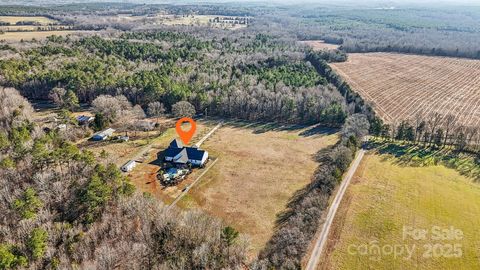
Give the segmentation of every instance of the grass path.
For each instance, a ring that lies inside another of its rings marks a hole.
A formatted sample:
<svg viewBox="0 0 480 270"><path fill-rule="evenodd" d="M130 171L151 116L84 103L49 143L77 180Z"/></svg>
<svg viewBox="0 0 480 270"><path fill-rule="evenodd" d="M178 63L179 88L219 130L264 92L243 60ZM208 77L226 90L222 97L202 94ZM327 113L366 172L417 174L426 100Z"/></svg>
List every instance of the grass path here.
<svg viewBox="0 0 480 270"><path fill-rule="evenodd" d="M366 150L360 149L347 173L344 177L337 193L329 209L326 219L322 225L320 234L315 243L314 248L308 261L306 269L309 270L315 270L318 263L322 254L323 249L327 241L331 226L331 225L345 193L349 185L351 180L357 169L365 153Z"/></svg>

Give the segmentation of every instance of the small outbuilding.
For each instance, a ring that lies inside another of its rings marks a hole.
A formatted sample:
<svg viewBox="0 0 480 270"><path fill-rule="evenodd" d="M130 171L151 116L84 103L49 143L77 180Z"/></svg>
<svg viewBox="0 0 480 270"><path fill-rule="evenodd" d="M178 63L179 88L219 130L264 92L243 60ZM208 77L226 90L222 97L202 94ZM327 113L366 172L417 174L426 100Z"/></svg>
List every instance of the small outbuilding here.
<svg viewBox="0 0 480 270"><path fill-rule="evenodd" d="M129 161L122 166L121 169L124 172L129 172L136 166L136 162L133 160L131 160Z"/></svg>
<svg viewBox="0 0 480 270"><path fill-rule="evenodd" d="M124 142L128 142L129 140L129 136L119 136L116 138L120 141Z"/></svg>
<svg viewBox="0 0 480 270"><path fill-rule="evenodd" d="M82 115L77 117L77 121L79 124L80 125L87 125L95 119L93 118L95 117L91 116Z"/></svg>
<svg viewBox="0 0 480 270"><path fill-rule="evenodd" d="M109 128L105 130L97 133L92 136L92 140L97 141L102 141L107 139L111 136L112 136L115 131L114 129L110 128Z"/></svg>

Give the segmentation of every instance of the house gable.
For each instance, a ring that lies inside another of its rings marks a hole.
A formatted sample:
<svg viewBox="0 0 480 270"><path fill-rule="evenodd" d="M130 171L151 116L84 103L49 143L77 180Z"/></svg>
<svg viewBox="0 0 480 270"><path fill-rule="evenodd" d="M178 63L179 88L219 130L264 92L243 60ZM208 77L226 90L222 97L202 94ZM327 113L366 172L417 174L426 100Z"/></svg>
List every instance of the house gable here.
<svg viewBox="0 0 480 270"><path fill-rule="evenodd" d="M176 139L175 139L170 143L169 148L183 148L184 146L182 142L180 141L182 140Z"/></svg>

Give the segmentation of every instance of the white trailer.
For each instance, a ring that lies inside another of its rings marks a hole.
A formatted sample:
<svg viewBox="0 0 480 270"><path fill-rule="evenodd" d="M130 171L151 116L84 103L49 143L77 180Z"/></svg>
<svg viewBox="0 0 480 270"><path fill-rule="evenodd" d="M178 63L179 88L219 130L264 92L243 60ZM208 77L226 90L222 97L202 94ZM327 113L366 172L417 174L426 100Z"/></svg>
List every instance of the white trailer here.
<svg viewBox="0 0 480 270"><path fill-rule="evenodd" d="M133 160L131 160L129 161L122 166L121 169L124 172L129 172L136 166L136 162Z"/></svg>

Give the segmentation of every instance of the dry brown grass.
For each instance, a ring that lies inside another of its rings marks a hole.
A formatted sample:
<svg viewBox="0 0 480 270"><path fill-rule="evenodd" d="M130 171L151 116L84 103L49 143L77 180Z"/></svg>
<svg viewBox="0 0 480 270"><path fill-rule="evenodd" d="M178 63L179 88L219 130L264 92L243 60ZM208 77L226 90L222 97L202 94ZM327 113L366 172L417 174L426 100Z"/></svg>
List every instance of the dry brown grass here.
<svg viewBox="0 0 480 270"><path fill-rule="evenodd" d="M316 51L325 50L329 50L338 49L339 46L335 44L332 44L326 43L322 40L310 40L306 41L300 41L300 43L312 47L312 49Z"/></svg>
<svg viewBox="0 0 480 270"><path fill-rule="evenodd" d="M336 63L332 65L338 73L348 81L354 90L359 92L365 99L373 103L375 109L386 122L400 121L414 118L416 114L421 113L426 116L433 112L437 112L443 115L451 114L455 116L458 123L469 126L480 126L480 60L474 60L386 53L375 53L361 54L351 53L347 62L341 63Z"/></svg>
<svg viewBox="0 0 480 270"><path fill-rule="evenodd" d="M215 133L203 146L212 155L220 159L208 172L198 186L193 188L188 195L180 202L180 206L188 208L194 208L198 207L213 215L221 218L241 232L250 235L252 243L252 256L256 255L265 245L272 235L277 215L284 210L288 201L296 191L304 187L309 181L317 165L312 156L321 148L335 143L337 139L336 134L326 135L315 135L307 137L299 135L306 129L287 130L283 131L276 130L258 133L252 128L229 126L224 126Z"/></svg>
<svg viewBox="0 0 480 270"><path fill-rule="evenodd" d="M107 161L116 164L120 166L132 159L147 162L150 158L150 152L144 155L146 156L138 155L149 146L152 148L157 148L162 147L165 143L167 146L171 139L173 131L170 129L163 133L160 128L150 131L121 131L124 127L125 123L119 123L109 126L117 131L112 136L127 135L131 138L128 142L113 142L111 141L95 142L88 141L87 138L78 145L81 147L87 148L98 155L104 150L108 155ZM159 118L158 124L165 125L172 127L173 123L171 119ZM156 121L156 119L144 119L151 121ZM82 113L88 115L88 112L87 112Z"/></svg>
<svg viewBox="0 0 480 270"><path fill-rule="evenodd" d="M5 32L20 31L33 31L38 30L41 26L23 25L19 26L14 25L10 26L0 26L0 30Z"/></svg>
<svg viewBox="0 0 480 270"><path fill-rule="evenodd" d="M33 25L12 25L8 26L0 26L0 31L7 32L36 31L50 31L63 30L68 29L68 26L62 25L35 26Z"/></svg>

